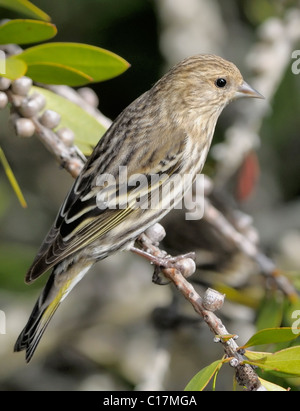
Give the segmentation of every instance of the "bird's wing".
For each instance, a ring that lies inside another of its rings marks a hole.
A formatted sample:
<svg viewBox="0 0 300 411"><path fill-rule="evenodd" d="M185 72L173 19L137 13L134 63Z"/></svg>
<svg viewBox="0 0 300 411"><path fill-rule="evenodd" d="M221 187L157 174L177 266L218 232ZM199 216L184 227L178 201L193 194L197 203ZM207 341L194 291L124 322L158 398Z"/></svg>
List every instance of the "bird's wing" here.
<svg viewBox="0 0 300 411"><path fill-rule="evenodd" d="M36 279L46 271L72 254L82 249L112 230L134 214L137 215L130 220L139 227L138 219L140 216L144 201L151 205L151 199L159 189L163 187L167 181L167 173L165 173L161 180L152 185L142 186L129 190L127 199L123 199L117 198L117 208L109 208L101 209L97 204L96 197L92 197L85 205L80 196L73 204L63 218L59 215L54 225L45 239L26 277L26 282L30 282ZM82 202L82 209L77 215L73 215L73 210L78 208L78 202ZM119 190L112 186L111 195L111 200L114 201L113 195ZM139 199L139 204L137 208L135 199ZM57 222L62 218L59 226L57 226ZM170 173L176 169L173 167ZM123 205L119 209L119 203Z"/></svg>
<svg viewBox="0 0 300 411"><path fill-rule="evenodd" d="M151 133L157 131L152 127L151 132L147 130L147 138L141 142L127 142L127 150L130 154L135 152L135 144L144 145L144 164L148 163L151 159L153 163L150 168L151 173L157 169L162 175L162 180L155 184L142 184L137 188L129 188L129 196L126 205L119 194L119 185L115 164L128 165L128 156L117 158L114 152L107 149L113 137L122 142L122 135L118 136L118 129L110 129L101 139L82 172L75 182L60 210L53 226L43 242L37 255L26 275L25 281L29 284L49 269L101 237L126 220L135 213L137 220L132 219L133 223L137 225L140 211L135 205L137 198L143 197L145 201L150 199L157 189L166 183L170 175L180 169L182 153L182 146L173 142L172 151L172 156L169 155L170 145L162 143L159 151L151 142ZM100 188L94 175L108 173L116 178L117 185L108 183L105 189L106 197L111 201L115 201L117 207L99 206L99 195ZM141 160L136 170L131 170L131 174L142 173L149 177L148 171ZM160 164L163 159L164 165ZM174 145L176 149L174 156ZM121 125L119 130L123 130Z"/></svg>

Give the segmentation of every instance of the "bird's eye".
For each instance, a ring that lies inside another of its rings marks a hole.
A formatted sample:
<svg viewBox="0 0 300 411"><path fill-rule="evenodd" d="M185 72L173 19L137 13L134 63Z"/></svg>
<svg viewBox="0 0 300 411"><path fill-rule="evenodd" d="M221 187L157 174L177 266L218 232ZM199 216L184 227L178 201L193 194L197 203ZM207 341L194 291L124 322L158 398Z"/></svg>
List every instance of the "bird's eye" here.
<svg viewBox="0 0 300 411"><path fill-rule="evenodd" d="M225 86L227 83L226 79L222 78L218 78L215 82L215 85L220 88L226 87Z"/></svg>

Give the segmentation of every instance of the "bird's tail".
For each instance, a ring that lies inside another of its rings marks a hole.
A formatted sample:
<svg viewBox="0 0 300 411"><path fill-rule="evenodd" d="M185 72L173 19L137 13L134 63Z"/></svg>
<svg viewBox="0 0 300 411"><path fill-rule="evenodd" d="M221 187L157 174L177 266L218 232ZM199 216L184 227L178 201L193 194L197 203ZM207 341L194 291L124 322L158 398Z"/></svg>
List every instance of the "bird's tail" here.
<svg viewBox="0 0 300 411"><path fill-rule="evenodd" d="M72 289L83 277L91 266L91 264L78 262L68 267L66 271L61 271L60 265L56 266L53 270L40 296L35 305L27 323L17 340L14 347L14 351L19 351L26 350L26 362L30 361L45 330L52 317L62 301Z"/></svg>

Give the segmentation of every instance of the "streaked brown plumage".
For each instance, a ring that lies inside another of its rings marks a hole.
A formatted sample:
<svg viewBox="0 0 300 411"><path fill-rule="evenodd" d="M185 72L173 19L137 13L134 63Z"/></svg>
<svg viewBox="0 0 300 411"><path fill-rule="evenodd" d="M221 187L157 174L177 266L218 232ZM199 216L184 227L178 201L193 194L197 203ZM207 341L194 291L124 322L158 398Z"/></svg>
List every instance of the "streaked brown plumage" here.
<svg viewBox="0 0 300 411"><path fill-rule="evenodd" d="M73 186L61 208L54 224L44 241L35 259L26 276L26 282L30 283L52 267L53 269L48 281L34 308L27 324L17 340L15 347L15 351L26 350L26 360L30 360L47 325L60 303L94 263L106 257L117 250L127 248L148 227L163 217L182 196L182 186L177 186L171 193L170 207L164 209L163 198L156 209L135 206L138 197L146 191L146 199L150 199L169 182L171 176L189 174L195 178L196 174L201 172L212 140L216 122L223 108L231 101L240 97L261 97L258 93L245 83L239 71L234 64L214 55L198 55L186 59L174 67L148 91L142 95L122 112L99 142ZM123 198L119 194L119 166L127 167L128 178L137 173L147 175L148 181L153 174L161 175L161 185L144 186L137 189L128 189L132 197L127 207L120 207ZM115 208L108 207L101 209L95 198L103 187L99 182L99 176L109 174L117 180L117 186L109 185L105 188L111 195L115 194L119 206Z"/></svg>

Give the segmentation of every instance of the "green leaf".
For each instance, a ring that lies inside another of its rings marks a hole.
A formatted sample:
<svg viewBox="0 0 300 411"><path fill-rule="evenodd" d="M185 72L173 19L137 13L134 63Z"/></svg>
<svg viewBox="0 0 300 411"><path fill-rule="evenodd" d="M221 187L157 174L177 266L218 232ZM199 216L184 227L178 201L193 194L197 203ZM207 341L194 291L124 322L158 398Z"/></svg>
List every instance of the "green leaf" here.
<svg viewBox="0 0 300 411"><path fill-rule="evenodd" d="M217 372L224 361L223 359L214 362L204 368L197 373L190 381L185 388L184 391L203 391L203 390L207 385L216 372Z"/></svg>
<svg viewBox="0 0 300 411"><path fill-rule="evenodd" d="M48 15L36 6L29 1L27 0L0 0L0 6L17 12L32 18L36 18L41 20L50 21L51 19Z"/></svg>
<svg viewBox="0 0 300 411"><path fill-rule="evenodd" d="M286 389L274 383L268 381L261 378L259 378L260 381L263 387L264 387L268 390L266 391L287 391Z"/></svg>
<svg viewBox="0 0 300 411"><path fill-rule="evenodd" d="M82 108L66 99L48 90L38 87L33 86L30 91L30 93L36 92L44 95L47 101L46 106L47 109L55 110L57 112L61 115L61 121L59 127L67 127L73 130L75 134L75 143L82 152L87 155L91 153L92 150L106 130L106 127L99 122L92 116L82 109Z"/></svg>
<svg viewBox="0 0 300 411"><path fill-rule="evenodd" d="M259 331L252 336L246 343L246 344L239 348L247 348L253 346L264 344L268 344L279 343L290 341L298 337L299 333L293 332L292 328L288 327L283 327L279 328L272 328L266 329Z"/></svg>
<svg viewBox="0 0 300 411"><path fill-rule="evenodd" d="M0 146L0 161L2 164L8 179L22 207L27 207L27 205L24 197L19 186L10 166L3 151Z"/></svg>
<svg viewBox="0 0 300 411"><path fill-rule="evenodd" d="M269 356L273 354L269 352L264 352L254 351L246 350L245 353L246 358L253 362L262 360L262 358L267 358L265 357Z"/></svg>
<svg viewBox="0 0 300 411"><path fill-rule="evenodd" d="M264 352L258 352L246 351L245 355L249 360L244 361L244 362L252 365L257 366L263 369L270 370L283 373L292 376L300 376L300 346L292 347L272 353Z"/></svg>
<svg viewBox="0 0 300 411"><path fill-rule="evenodd" d="M281 323L283 314L284 301L278 299L277 295L273 296L267 298L263 300L262 304L259 310L258 318L256 322L256 326L258 330L273 327L279 327Z"/></svg>
<svg viewBox="0 0 300 411"><path fill-rule="evenodd" d="M78 84L72 84L73 86L78 85L82 85L92 81L95 82L107 80L121 74L128 69L129 65L124 59L111 52L98 47L77 43L57 43L53 42L32 47L27 49L17 56L17 58L24 60L28 66L28 76L32 65L53 65L70 70L71 69L82 75L86 76L86 80L79 79ZM49 84L53 84L53 80L51 73L52 68L46 70L46 76L44 69L43 82ZM66 84L66 77L64 72L61 79L59 79L56 72L56 84ZM34 80L40 81L36 77L41 67L30 74Z"/></svg>
<svg viewBox="0 0 300 411"><path fill-rule="evenodd" d="M39 62L41 63L31 64L28 68L26 75L31 78L35 81L47 84L62 84L70 86L76 86L83 85L89 83L93 81L93 79L84 73L71 67L66 66L56 63L47 63Z"/></svg>
<svg viewBox="0 0 300 411"><path fill-rule="evenodd" d="M0 63L4 62L1 65L0 72L1 76L14 80L18 78L23 76L26 72L27 71L27 67L26 63L21 60L14 58L9 57L3 61L0 57Z"/></svg>
<svg viewBox="0 0 300 411"><path fill-rule="evenodd" d="M56 26L48 22L45 22L33 20L27 20L15 19L5 23L0 26L0 44L7 44L12 43L21 44L25 44L43 41L51 38L56 35L57 31Z"/></svg>

